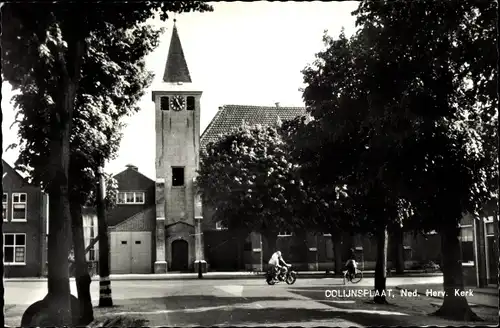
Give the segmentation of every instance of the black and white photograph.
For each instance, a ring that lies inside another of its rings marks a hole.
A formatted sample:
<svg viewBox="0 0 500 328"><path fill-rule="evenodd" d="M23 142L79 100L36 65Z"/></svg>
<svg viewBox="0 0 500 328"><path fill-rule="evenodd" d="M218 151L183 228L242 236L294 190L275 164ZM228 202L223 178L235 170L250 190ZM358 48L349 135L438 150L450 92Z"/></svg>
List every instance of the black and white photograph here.
<svg viewBox="0 0 500 328"><path fill-rule="evenodd" d="M360 1L223 1L8 1L0 3L1 27L2 218L0 235L1 243L0 327L284 327L499 326L499 271L498 2L490 0L364 0Z"/></svg>

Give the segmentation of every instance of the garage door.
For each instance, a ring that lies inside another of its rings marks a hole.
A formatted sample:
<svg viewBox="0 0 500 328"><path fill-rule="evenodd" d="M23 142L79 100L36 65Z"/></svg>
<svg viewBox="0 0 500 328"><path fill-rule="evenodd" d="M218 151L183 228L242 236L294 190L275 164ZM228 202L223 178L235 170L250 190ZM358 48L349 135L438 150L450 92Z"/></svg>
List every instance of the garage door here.
<svg viewBox="0 0 500 328"><path fill-rule="evenodd" d="M142 274L151 273L151 232L110 232L110 270L112 274Z"/></svg>

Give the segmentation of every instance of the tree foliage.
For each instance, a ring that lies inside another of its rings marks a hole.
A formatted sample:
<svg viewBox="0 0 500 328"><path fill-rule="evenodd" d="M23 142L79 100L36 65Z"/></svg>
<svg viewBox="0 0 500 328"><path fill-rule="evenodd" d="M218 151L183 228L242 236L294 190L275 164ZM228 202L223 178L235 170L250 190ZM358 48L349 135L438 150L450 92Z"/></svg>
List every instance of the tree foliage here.
<svg viewBox="0 0 500 328"><path fill-rule="evenodd" d="M336 150L322 139L321 126L322 122L318 120L312 120L307 115L283 122L280 132L285 142L288 159L298 165L295 174L303 183L303 189L306 196L304 203L299 203L294 209L294 215L300 219L299 223L302 228L318 232L335 232L339 230L353 230L358 228L357 222L351 219L356 216L353 198L348 195L348 177L341 170L342 163L336 155ZM326 150L323 146L327 146Z"/></svg>
<svg viewBox="0 0 500 328"><path fill-rule="evenodd" d="M422 209L421 217L429 219L431 224L448 223L456 224L464 212L477 213L481 206L497 191L491 181L496 180L498 161L496 145L498 139L496 129L498 119L497 82L496 17L496 3L476 1L464 3L450 1L432 2L417 1L408 6L402 2L379 2L369 1L361 4L357 12L359 25L372 34L372 51L385 78L372 78L370 92L376 92L381 99L395 99L371 105L376 109L373 113L385 113L377 119L385 124L384 132L404 131L399 149L404 149L408 164L402 161L392 174L401 182L398 187Z"/></svg>
<svg viewBox="0 0 500 328"><path fill-rule="evenodd" d="M288 159L286 145L276 127L256 125L252 126L244 125L238 129L227 134L214 143L208 144L206 151L202 155L197 183L206 204L215 209L215 219L220 220L230 228L245 229L249 231L268 232L289 229L293 231L300 221L294 212L295 208L306 203L308 196L304 189L304 184L296 174L298 166Z"/></svg>
<svg viewBox="0 0 500 328"><path fill-rule="evenodd" d="M84 59L79 91L76 98L76 105L70 141L71 155L70 159L71 199L82 205L87 201L90 191L95 188L97 168L103 165L105 160L112 159L117 153L122 134L121 130L123 125L119 120L125 116L133 114L139 110L137 103L152 80L152 73L145 70L144 57L157 46L161 31L154 30L151 26L145 25L125 31L113 31L109 29L101 35L95 34L89 39L87 52ZM47 88L55 81L49 80L40 81L30 80L23 87L23 92L15 96L13 100L19 110L17 123L19 127L20 155L17 163L18 167L31 175L33 182L44 186L48 180L47 171L44 167L49 161L50 154L48 150L48 114L51 106L55 105L53 101L45 101L40 96L40 88ZM112 42L121 39L120 43Z"/></svg>

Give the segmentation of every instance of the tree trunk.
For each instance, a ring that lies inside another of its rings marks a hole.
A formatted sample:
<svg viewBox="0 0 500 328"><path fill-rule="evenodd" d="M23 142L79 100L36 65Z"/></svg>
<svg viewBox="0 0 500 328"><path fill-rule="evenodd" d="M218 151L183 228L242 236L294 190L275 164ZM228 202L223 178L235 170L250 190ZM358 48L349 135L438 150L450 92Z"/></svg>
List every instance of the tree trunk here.
<svg viewBox="0 0 500 328"><path fill-rule="evenodd" d="M342 239L342 234L340 233L336 233L332 232L331 235L332 242L333 246L334 256L335 266L334 268L336 276L341 274L344 267L344 264L342 254L342 244L343 246Z"/></svg>
<svg viewBox="0 0 500 328"><path fill-rule="evenodd" d="M105 199L105 194L106 196L104 174L102 168L99 168L98 172L99 182L97 188L97 206L98 224L99 246L99 265L100 287L99 307L109 307L113 306L111 289L109 259L109 250L108 229L106 220Z"/></svg>
<svg viewBox="0 0 500 328"><path fill-rule="evenodd" d="M73 204L70 205L72 222L72 236L74 246L75 262L75 277L77 288L81 319L80 322L81 325L87 325L94 320L90 290L91 278L88 271L88 267L85 255L85 246L83 226L82 209L80 204Z"/></svg>
<svg viewBox="0 0 500 328"><path fill-rule="evenodd" d="M381 230L377 232L377 256L375 272L375 288L376 294L374 298L374 302L378 304L388 304L385 296L386 290L387 263L388 237L387 225L381 229Z"/></svg>
<svg viewBox="0 0 500 328"><path fill-rule="evenodd" d="M477 249L477 257L475 262L478 272L479 279L477 284L479 288L487 287L488 283L487 279L486 264L486 249L484 223L483 217L480 217L479 220L475 220L475 226L476 226L474 238Z"/></svg>
<svg viewBox="0 0 500 328"><path fill-rule="evenodd" d="M55 113L51 113L51 132L50 151L51 163L47 163L51 178L48 190L50 199L49 208L48 265L48 289L47 302L50 306L50 320L56 326L69 326L73 324L71 311L68 257L71 244L70 240L71 232L71 217L69 199L68 177L69 169L71 121L76 93L76 85L67 77L61 80L61 98L58 102Z"/></svg>
<svg viewBox="0 0 500 328"><path fill-rule="evenodd" d="M403 274L405 269L404 256L404 244L403 246L404 238L404 233L402 229L397 227L394 233L394 240L393 244L394 248L393 258L395 269L397 274Z"/></svg>
<svg viewBox="0 0 500 328"><path fill-rule="evenodd" d="M351 233L345 233L343 234L342 235L342 252L343 256L341 257L348 259L351 255L351 249L355 249L355 235ZM355 259L358 261L361 259Z"/></svg>
<svg viewBox="0 0 500 328"><path fill-rule="evenodd" d="M264 236L266 240L267 244L266 252L264 253L262 249L261 251L264 257L263 260L263 266L267 267L268 261L273 253L277 251L277 232L272 231L270 232L266 232ZM266 270L265 268L264 271Z"/></svg>
<svg viewBox="0 0 500 328"><path fill-rule="evenodd" d="M70 214L67 183L65 187L63 182L53 187L49 194L50 199L49 208L49 215L50 219L49 224L48 249L48 297L53 309L57 309L57 316L51 312L51 319L55 326L68 326L72 324L72 317L70 305L70 289L68 263L68 258L70 247ZM67 180L63 169L59 167L56 174L59 176L56 181ZM58 155L59 159L62 156Z"/></svg>
<svg viewBox="0 0 500 328"><path fill-rule="evenodd" d="M70 140L73 114L77 90L81 75L81 65L83 58L85 43L85 36L76 37L75 31L75 38L67 42L68 47L66 55L61 50L56 54L57 62L56 69L60 75L56 105L50 116L50 139L49 143L50 159L48 170L50 177L47 188L50 199L49 206L48 269L48 294L44 300L49 306L49 320L53 326L71 326L75 324L72 313L69 277L68 257L71 244L70 240L71 234L71 216L69 200L69 173L70 151Z"/></svg>
<svg viewBox="0 0 500 328"><path fill-rule="evenodd" d="M5 327L5 322L4 309L5 301L4 296L5 292L4 287L4 256L3 247L0 247L0 259L2 264L0 267L0 275L2 278L0 282L0 305L1 309L0 318L0 327ZM3 229L3 218L1 223L0 221L0 244L4 246ZM3 121L3 115L0 109L0 125ZM1 134L0 140L3 145L3 132L0 132ZM0 152L0 158L3 154L3 147L1 147ZM2 176L2 181L3 179L3 164L0 172ZM3 181L2 182L1 190L3 196Z"/></svg>
<svg viewBox="0 0 500 328"><path fill-rule="evenodd" d="M456 295L455 292L459 293L464 291L464 287L463 274L461 260L459 234L461 229L457 226L448 227L440 231L441 237L442 259L443 285L445 294L443 303L440 309L434 313L434 315L453 320L476 321L481 320L471 309L465 296Z"/></svg>
<svg viewBox="0 0 500 328"><path fill-rule="evenodd" d="M245 230L242 229L238 229L236 233L237 238L238 252L238 270L244 270L245 268L244 247L243 248L246 239L249 233Z"/></svg>

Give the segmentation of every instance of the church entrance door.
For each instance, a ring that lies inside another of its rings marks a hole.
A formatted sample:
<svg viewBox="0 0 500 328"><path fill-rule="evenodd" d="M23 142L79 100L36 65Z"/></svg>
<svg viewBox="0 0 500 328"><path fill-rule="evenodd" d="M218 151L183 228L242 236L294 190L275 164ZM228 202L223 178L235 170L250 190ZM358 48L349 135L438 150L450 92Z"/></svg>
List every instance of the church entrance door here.
<svg viewBox="0 0 500 328"><path fill-rule="evenodd" d="M172 248L171 246L172 254L171 271L188 271L189 267L189 256L188 252L189 252L188 242L184 240L180 239L181 240L176 240L172 242Z"/></svg>

